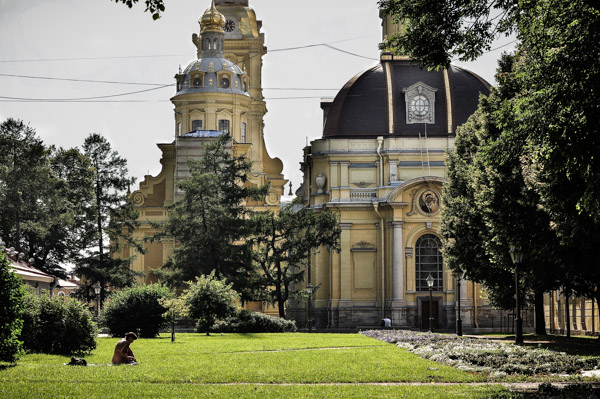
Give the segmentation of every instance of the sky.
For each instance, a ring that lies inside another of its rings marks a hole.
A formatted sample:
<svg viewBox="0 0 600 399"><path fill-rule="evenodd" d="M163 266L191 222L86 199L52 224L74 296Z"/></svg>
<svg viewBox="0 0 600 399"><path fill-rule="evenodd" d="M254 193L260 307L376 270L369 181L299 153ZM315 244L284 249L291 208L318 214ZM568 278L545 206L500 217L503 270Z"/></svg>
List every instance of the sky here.
<svg viewBox="0 0 600 399"><path fill-rule="evenodd" d="M20 119L29 124L46 143L66 148L79 147L90 133L99 133L106 137L117 152L128 161L130 174L140 182L145 174L156 175L161 171L159 143L170 143L175 139L175 125L172 103L168 100L175 94L174 83L174 74L197 56L191 38L193 33L199 33L198 20L210 5L210 0L165 0L166 10L162 18L155 21L144 10L143 1L132 9L108 0L0 0L0 122L10 118ZM302 178L299 164L302 160L302 149L309 142L322 136L321 97L333 97L342 86L355 75L378 63L381 27L376 0L250 0L250 5L262 22L268 51L263 60L263 91L267 104L264 135L269 154L283 161L285 178L291 180L295 191ZM512 38L499 38L492 48L507 45L484 55L472 63L453 62L478 74L492 84L498 56L513 48ZM327 43L339 50L321 45L292 50L284 49Z"/></svg>

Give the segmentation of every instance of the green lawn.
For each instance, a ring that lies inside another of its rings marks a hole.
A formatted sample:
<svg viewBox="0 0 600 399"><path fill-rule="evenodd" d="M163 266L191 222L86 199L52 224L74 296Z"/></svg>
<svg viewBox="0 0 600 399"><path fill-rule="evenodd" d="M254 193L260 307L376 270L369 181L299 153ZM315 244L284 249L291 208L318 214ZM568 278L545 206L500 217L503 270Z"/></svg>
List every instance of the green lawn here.
<svg viewBox="0 0 600 399"><path fill-rule="evenodd" d="M208 336L193 334L178 334L174 344L166 335L158 339L138 339L131 347L141 363L137 366L108 366L117 338L98 338L98 348L85 360L97 366L81 367L63 366L70 358L50 355L25 355L16 366L0 367L0 398L47 398L68 397L93 398L140 397L144 398L199 397L228 398L302 397L317 398L321 397L442 398L470 398L511 397L506 389L499 386L427 386L387 385L381 383L413 382L418 383L441 382L459 383L484 382L486 376L464 372L423 359L403 349L356 334L233 334Z"/></svg>

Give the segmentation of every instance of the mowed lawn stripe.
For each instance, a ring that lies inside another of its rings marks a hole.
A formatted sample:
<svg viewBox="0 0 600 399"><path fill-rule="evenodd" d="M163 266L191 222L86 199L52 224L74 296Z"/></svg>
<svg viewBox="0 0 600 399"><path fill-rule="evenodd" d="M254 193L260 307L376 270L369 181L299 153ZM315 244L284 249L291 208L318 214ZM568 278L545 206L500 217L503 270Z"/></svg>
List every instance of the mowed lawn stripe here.
<svg viewBox="0 0 600 399"><path fill-rule="evenodd" d="M92 389L109 397L119 384L131 386L145 386L152 391L164 389L185 392L193 388L183 386L215 384L245 384L245 392L249 392L247 384L323 384L429 382L445 382L460 383L485 381L484 375L465 372L424 359L394 345L383 343L355 334L233 334L206 336L194 334L178 334L175 344L165 337L157 339L139 339L131 346L140 362L138 366L108 366L116 340L112 338L100 338L95 352L85 359L96 366L80 367L63 366L68 361L68 357L34 354L24 356L16 367L6 367L0 371L0 392L23 392L41 386L55 392L57 387L76 387L75 391ZM307 385L317 397L331 388ZM235 392L228 388L217 388L221 392ZM380 390L384 386L372 386L368 389ZM348 385L355 388L362 385Z"/></svg>

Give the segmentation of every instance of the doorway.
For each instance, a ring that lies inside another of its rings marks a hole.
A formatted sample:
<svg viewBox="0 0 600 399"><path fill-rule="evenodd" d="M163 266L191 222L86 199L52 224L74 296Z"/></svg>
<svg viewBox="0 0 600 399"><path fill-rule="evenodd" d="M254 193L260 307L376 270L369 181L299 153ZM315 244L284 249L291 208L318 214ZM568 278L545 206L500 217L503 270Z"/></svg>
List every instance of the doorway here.
<svg viewBox="0 0 600 399"><path fill-rule="evenodd" d="M425 330L429 330L430 307L430 303L429 298L421 300L421 328ZM434 329L438 329L438 307L439 301L434 298L431 304L431 311L434 320L432 324Z"/></svg>

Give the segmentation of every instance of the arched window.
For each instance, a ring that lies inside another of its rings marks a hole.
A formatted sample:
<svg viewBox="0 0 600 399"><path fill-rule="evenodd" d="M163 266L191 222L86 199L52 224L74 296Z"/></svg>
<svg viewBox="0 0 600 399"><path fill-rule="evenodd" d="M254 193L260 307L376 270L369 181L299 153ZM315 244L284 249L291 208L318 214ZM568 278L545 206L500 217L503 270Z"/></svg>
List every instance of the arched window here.
<svg viewBox="0 0 600 399"><path fill-rule="evenodd" d="M246 123L244 122L242 122L241 127L241 143L246 143Z"/></svg>
<svg viewBox="0 0 600 399"><path fill-rule="evenodd" d="M416 291L428 291L429 289L426 280L430 273L434 279L433 291L442 291L443 275L443 260L441 252L441 242L439 238L431 234L425 234L418 239L415 246L416 281Z"/></svg>
<svg viewBox="0 0 600 399"><path fill-rule="evenodd" d="M214 47L212 48L216 50L220 49L218 47L218 39L215 38L213 42Z"/></svg>

